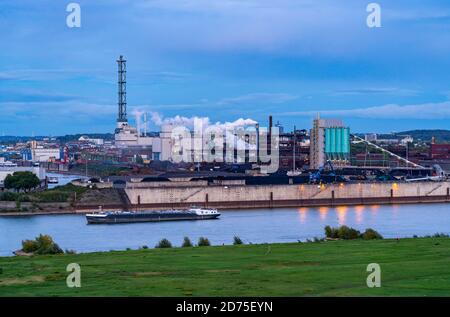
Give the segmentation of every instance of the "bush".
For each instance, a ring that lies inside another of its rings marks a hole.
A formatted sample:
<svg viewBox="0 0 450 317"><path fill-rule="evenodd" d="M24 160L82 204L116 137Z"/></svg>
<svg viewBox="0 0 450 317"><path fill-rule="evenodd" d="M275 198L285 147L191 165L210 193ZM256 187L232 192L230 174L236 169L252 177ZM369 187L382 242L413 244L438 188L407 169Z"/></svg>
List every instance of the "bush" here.
<svg viewBox="0 0 450 317"><path fill-rule="evenodd" d="M184 237L184 238L183 242L182 247L193 247L193 245L191 241L188 237Z"/></svg>
<svg viewBox="0 0 450 317"><path fill-rule="evenodd" d="M198 241L198 246L210 246L210 242L207 238L203 237L200 237Z"/></svg>
<svg viewBox="0 0 450 317"><path fill-rule="evenodd" d="M67 249L66 249L64 253L67 254L71 255L75 255L76 253L76 251L75 250Z"/></svg>
<svg viewBox="0 0 450 317"><path fill-rule="evenodd" d="M236 245L242 245L243 243L243 242L238 236L234 236L234 239L233 244Z"/></svg>
<svg viewBox="0 0 450 317"><path fill-rule="evenodd" d="M436 238L449 238L449 235L448 234L440 233L436 233L431 237Z"/></svg>
<svg viewBox="0 0 450 317"><path fill-rule="evenodd" d="M36 194L40 202L49 202L47 203L54 202L67 202L70 196L70 193L62 191L57 190L53 190L51 191L47 191L41 192Z"/></svg>
<svg viewBox="0 0 450 317"><path fill-rule="evenodd" d="M22 241L22 251L29 253L33 253L41 255L48 254L60 254L64 252L53 240L49 235L44 235L40 234L35 240L28 240Z"/></svg>
<svg viewBox="0 0 450 317"><path fill-rule="evenodd" d="M41 192L33 193L33 197L35 201L48 203L55 202L66 202L73 199L75 196L79 197L88 190L83 187L73 185L69 183L63 186L58 186L52 189L43 191Z"/></svg>
<svg viewBox="0 0 450 317"><path fill-rule="evenodd" d="M146 245L144 245L140 248L143 249L148 249L148 246Z"/></svg>
<svg viewBox="0 0 450 317"><path fill-rule="evenodd" d="M53 240L49 235L44 235L40 234L36 239L37 243L38 243L39 247L37 251L37 254L58 254L63 253L63 251Z"/></svg>
<svg viewBox="0 0 450 317"><path fill-rule="evenodd" d="M362 239L366 240L383 239L382 235L380 234L376 231L370 228L369 228L365 230L365 232L361 235Z"/></svg>
<svg viewBox="0 0 450 317"><path fill-rule="evenodd" d="M329 238L335 239L352 240L361 238L365 240L383 239L382 235L376 231L370 228L366 229L364 233L361 234L359 230L343 225L338 228L334 228L329 226L324 227L326 237Z"/></svg>
<svg viewBox="0 0 450 317"><path fill-rule="evenodd" d="M33 253L38 250L39 246L37 241L35 240L26 240L22 241L22 251L26 252L27 253Z"/></svg>
<svg viewBox="0 0 450 317"><path fill-rule="evenodd" d="M361 235L361 233L357 230L344 225L338 229L338 236L340 239L349 240L358 239Z"/></svg>
<svg viewBox="0 0 450 317"><path fill-rule="evenodd" d="M158 244L154 247L159 248L172 248L172 245L170 241L166 239L161 239L163 240L160 240Z"/></svg>
<svg viewBox="0 0 450 317"><path fill-rule="evenodd" d="M20 194L11 192L5 192L0 194L0 200L5 201L16 201L20 199Z"/></svg>
<svg viewBox="0 0 450 317"><path fill-rule="evenodd" d="M338 230L337 228L333 228L329 226L326 226L325 229L325 234L327 238L336 239L338 238Z"/></svg>
<svg viewBox="0 0 450 317"><path fill-rule="evenodd" d="M328 226L325 227L325 234L327 238L338 239L350 240L360 238L361 235L359 231L344 225L337 228L335 228Z"/></svg>

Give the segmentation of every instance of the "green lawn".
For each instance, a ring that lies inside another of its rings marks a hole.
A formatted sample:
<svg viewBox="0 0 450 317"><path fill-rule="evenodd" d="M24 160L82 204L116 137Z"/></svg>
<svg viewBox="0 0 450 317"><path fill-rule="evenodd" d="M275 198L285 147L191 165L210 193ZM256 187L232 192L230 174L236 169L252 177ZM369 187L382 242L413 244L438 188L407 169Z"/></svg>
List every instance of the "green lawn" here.
<svg viewBox="0 0 450 317"><path fill-rule="evenodd" d="M149 296L360 296L450 296L450 238L415 239L368 241L339 241L331 242L184 248L147 250L20 258L16 257L0 258L0 296L7 296ZM82 288L76 289L66 287L66 265L73 262L79 263L81 267ZM366 285L367 265L374 262L380 263L382 271L382 287L370 289Z"/></svg>

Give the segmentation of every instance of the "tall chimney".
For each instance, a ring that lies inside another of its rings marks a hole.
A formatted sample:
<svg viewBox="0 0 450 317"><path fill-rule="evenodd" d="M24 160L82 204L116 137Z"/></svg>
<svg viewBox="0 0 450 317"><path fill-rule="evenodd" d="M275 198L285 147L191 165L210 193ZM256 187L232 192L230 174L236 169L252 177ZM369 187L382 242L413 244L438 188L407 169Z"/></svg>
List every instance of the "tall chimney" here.
<svg viewBox="0 0 450 317"><path fill-rule="evenodd" d="M267 152L270 156L271 152L271 142L272 132L273 122L273 118L271 114L269 117L269 126L268 141L267 143L268 147Z"/></svg>
<svg viewBox="0 0 450 317"><path fill-rule="evenodd" d="M118 114L117 123L128 123L127 116L127 112L126 89L126 61L121 54L117 61L118 67Z"/></svg>

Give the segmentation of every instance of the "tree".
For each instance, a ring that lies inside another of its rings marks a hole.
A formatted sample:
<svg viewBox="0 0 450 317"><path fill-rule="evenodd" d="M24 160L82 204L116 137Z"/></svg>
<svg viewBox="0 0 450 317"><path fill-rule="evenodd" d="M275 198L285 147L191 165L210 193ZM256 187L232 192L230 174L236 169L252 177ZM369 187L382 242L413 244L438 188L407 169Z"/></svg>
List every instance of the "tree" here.
<svg viewBox="0 0 450 317"><path fill-rule="evenodd" d="M209 246L211 245L209 240L208 239L204 237L200 237L198 241L198 246Z"/></svg>
<svg viewBox="0 0 450 317"><path fill-rule="evenodd" d="M22 172L14 172L12 175L8 175L5 179L4 184L5 188L9 189L13 189L17 191L23 190L23 191L27 192L35 188L40 185L40 181L38 177L33 173L28 171Z"/></svg>
<svg viewBox="0 0 450 317"><path fill-rule="evenodd" d="M48 254L60 254L64 251L53 241L52 237L48 235L44 235L40 234L35 240L26 240L22 241L22 251L29 253L33 253L41 255Z"/></svg>
<svg viewBox="0 0 450 317"><path fill-rule="evenodd" d="M233 244L235 245L239 245L243 244L243 241L239 238L241 237L235 236L234 235L234 239Z"/></svg>
<svg viewBox="0 0 450 317"><path fill-rule="evenodd" d="M160 240L158 244L154 247L159 248L172 248L172 245L170 241L166 239L161 239L163 240Z"/></svg>
<svg viewBox="0 0 450 317"><path fill-rule="evenodd" d="M365 240L379 239L383 239L382 235L380 234L376 231L370 228L368 228L362 235L361 237Z"/></svg>
<svg viewBox="0 0 450 317"><path fill-rule="evenodd" d="M184 237L184 238L183 242L182 247L192 247L193 245L191 241L188 237Z"/></svg>

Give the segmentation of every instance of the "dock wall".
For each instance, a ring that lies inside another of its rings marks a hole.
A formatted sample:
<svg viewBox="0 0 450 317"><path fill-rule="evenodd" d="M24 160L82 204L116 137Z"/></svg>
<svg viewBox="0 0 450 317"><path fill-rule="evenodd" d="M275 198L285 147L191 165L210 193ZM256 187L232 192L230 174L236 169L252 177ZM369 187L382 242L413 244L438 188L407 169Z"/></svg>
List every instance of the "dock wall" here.
<svg viewBox="0 0 450 317"><path fill-rule="evenodd" d="M216 185L202 186L171 186L160 187L153 184L147 187L144 183L136 184L128 184L125 190L133 207L146 209L153 208L174 208L187 207L194 205L221 208L261 208L284 207L319 206L378 204L405 203L450 202L450 182L420 182L416 183L374 183L330 184L321 186L308 184L300 185L240 185L220 186Z"/></svg>

